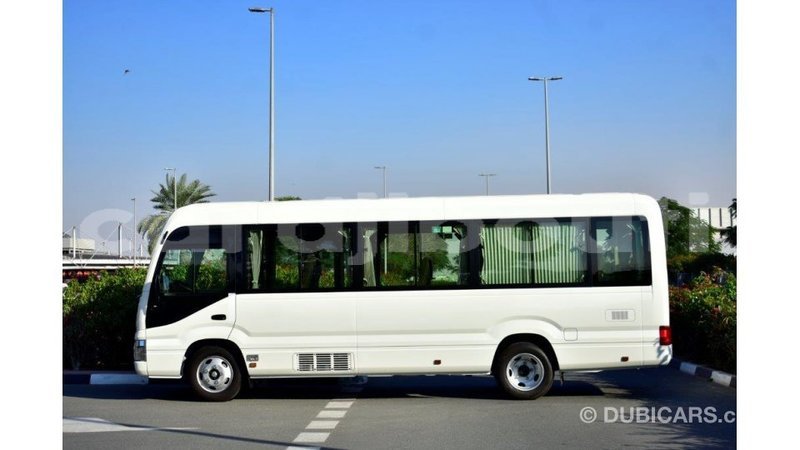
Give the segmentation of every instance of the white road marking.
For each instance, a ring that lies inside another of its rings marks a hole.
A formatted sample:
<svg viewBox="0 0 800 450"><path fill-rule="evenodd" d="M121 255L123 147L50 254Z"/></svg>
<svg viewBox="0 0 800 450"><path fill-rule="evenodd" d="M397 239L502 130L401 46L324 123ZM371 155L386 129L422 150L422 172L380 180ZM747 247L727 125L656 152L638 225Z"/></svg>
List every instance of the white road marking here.
<svg viewBox="0 0 800 450"><path fill-rule="evenodd" d="M328 402L323 410L318 413L316 419L339 419L344 418L348 408L350 408L356 400L356 398L338 398ZM330 435L330 432L303 431L292 442L301 444L306 443L324 443ZM306 426L306 430L331 430L335 429L339 422L338 420L313 420ZM356 393L361 391L362 387L355 387L352 389L345 389L349 393ZM309 449L311 447L288 446L287 450Z"/></svg>
<svg viewBox="0 0 800 450"><path fill-rule="evenodd" d="M171 430L191 430L197 428L171 428L149 427L144 426L140 427L136 426L130 426L114 423L105 419L93 417L83 417L67 418L63 418L62 433L84 433L107 432L130 431L148 431Z"/></svg>
<svg viewBox="0 0 800 450"><path fill-rule="evenodd" d="M346 409L350 407L354 402L354 400L350 401L329 401L325 408L328 409Z"/></svg>
<svg viewBox="0 0 800 450"><path fill-rule="evenodd" d="M317 416L317 418L322 419L339 419L344 418L348 410L321 410Z"/></svg>
<svg viewBox="0 0 800 450"><path fill-rule="evenodd" d="M301 432L294 440L293 442L298 443L322 443L326 441L330 434L326 432Z"/></svg>
<svg viewBox="0 0 800 450"><path fill-rule="evenodd" d="M334 429L339 422L335 420L316 420L310 422L306 427L306 429L323 429L330 430Z"/></svg>

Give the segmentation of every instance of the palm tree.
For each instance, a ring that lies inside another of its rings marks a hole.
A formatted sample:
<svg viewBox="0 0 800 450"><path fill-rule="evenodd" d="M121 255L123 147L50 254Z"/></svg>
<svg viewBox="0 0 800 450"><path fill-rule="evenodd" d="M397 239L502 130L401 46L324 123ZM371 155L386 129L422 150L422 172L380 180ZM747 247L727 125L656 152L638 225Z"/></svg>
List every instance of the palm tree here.
<svg viewBox="0 0 800 450"><path fill-rule="evenodd" d="M153 191L154 197L150 199L158 213L148 216L141 220L137 226L137 232L148 237L148 251L152 254L153 249L161 234L168 218L174 210L175 200L175 190L177 190L177 207L181 207L196 203L207 203L209 197L215 196L210 187L196 179L187 184L187 174L182 174L174 188L174 177L167 173L165 184L160 184L158 191Z"/></svg>
<svg viewBox="0 0 800 450"><path fill-rule="evenodd" d="M724 241L733 247L736 247L737 243L737 226L732 224L731 226L719 230L722 237ZM736 219L737 215L737 200L738 199L734 198L731 205L728 208L732 219Z"/></svg>

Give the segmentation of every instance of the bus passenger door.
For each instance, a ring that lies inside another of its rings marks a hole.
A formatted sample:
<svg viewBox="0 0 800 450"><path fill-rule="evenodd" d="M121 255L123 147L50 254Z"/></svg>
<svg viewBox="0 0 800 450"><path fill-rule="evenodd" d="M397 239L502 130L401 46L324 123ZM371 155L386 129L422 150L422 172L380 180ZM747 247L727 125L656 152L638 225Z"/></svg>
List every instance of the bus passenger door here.
<svg viewBox="0 0 800 450"><path fill-rule="evenodd" d="M230 338L242 349L251 376L297 376L344 375L355 372L356 332L354 306L351 292L342 292L352 284L353 276L349 265L350 227L342 224L279 225L244 226L240 284L237 297L237 320Z"/></svg>
<svg viewBox="0 0 800 450"><path fill-rule="evenodd" d="M179 228L170 233L160 254L150 292L145 320L147 345L148 369L150 376L178 377L187 348L195 342L205 339L227 339L235 321L235 232L232 226L193 226Z"/></svg>

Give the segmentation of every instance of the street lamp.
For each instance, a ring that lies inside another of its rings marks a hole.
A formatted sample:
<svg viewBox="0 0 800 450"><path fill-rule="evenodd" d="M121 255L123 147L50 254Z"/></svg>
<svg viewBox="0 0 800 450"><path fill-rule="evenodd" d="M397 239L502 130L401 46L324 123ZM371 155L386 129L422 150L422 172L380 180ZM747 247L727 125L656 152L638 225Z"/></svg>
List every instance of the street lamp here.
<svg viewBox="0 0 800 450"><path fill-rule="evenodd" d="M544 85L544 92L546 136L546 154L547 176L547 194L551 194L551 179L550 156L549 131L549 116L548 95L547 82L560 80L564 77L529 77L528 81L543 81Z"/></svg>
<svg viewBox="0 0 800 450"><path fill-rule="evenodd" d="M482 173L478 175L484 177L485 177L486 194L488 197L489 193L489 177L495 176L498 174L490 173L486 174Z"/></svg>
<svg viewBox="0 0 800 450"><path fill-rule="evenodd" d="M274 201L274 110L274 8L250 7L248 10L253 13L270 13L270 57L269 68L270 72L269 77L270 81L269 98L269 178L268 201Z"/></svg>
<svg viewBox="0 0 800 450"><path fill-rule="evenodd" d="M176 168L164 168L165 171L172 171L173 173L174 203L174 208L173 212L177 210L177 194L176 173Z"/></svg>
<svg viewBox="0 0 800 450"><path fill-rule="evenodd" d="M383 197L387 199L387 186L386 173L387 167L385 166L375 166L374 169L379 169L383 171Z"/></svg>

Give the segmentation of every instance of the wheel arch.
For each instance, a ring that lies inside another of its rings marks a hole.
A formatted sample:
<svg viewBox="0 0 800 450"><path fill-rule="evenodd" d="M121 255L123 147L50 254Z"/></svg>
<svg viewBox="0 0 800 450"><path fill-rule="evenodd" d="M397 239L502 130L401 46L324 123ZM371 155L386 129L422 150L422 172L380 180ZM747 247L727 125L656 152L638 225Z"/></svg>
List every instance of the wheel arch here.
<svg viewBox="0 0 800 450"><path fill-rule="evenodd" d="M232 354L241 369L240 371L245 382L249 379L249 374L247 366L244 360L243 354L239 346L231 341L224 339L204 339L192 343L187 349L184 355L181 367L181 377L185 379L186 375L185 370L187 362L191 359L192 355L200 349L204 347L214 346L223 348Z"/></svg>
<svg viewBox="0 0 800 450"><path fill-rule="evenodd" d="M533 333L520 333L506 336L498 345L495 352L492 363L492 373L495 375L499 357L506 348L511 345L518 342L527 342L538 346L548 356L555 372L560 369L559 364L556 354L552 345L544 336Z"/></svg>

